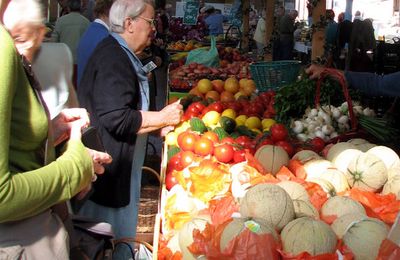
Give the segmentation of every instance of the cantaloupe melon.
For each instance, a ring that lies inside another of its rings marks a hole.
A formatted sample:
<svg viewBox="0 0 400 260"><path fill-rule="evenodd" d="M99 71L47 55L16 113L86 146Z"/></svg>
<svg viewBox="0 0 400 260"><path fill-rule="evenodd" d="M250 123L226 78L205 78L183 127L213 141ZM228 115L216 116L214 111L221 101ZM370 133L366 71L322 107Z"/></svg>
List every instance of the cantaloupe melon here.
<svg viewBox="0 0 400 260"><path fill-rule="evenodd" d="M292 159L298 160L303 164L310 160L315 159L320 159L321 157L315 152L311 150L302 150L293 155Z"/></svg>
<svg viewBox="0 0 400 260"><path fill-rule="evenodd" d="M387 237L388 231L388 227L381 221L377 219L371 218L367 218L359 221L355 221L352 225L349 226L347 230L343 236L343 241L346 246L351 250L354 255L354 260L374 260L377 258L380 246L382 241Z"/></svg>
<svg viewBox="0 0 400 260"><path fill-rule="evenodd" d="M321 209L321 217L327 218L334 217L338 218L344 215L351 213L360 213L366 215L366 212L363 206L357 201L356 201L349 197L341 196L336 196L328 199L324 204Z"/></svg>
<svg viewBox="0 0 400 260"><path fill-rule="evenodd" d="M379 158L371 153L363 153L356 156L349 164L346 172L345 173L347 179L350 186L366 191L376 192L378 190L386 183L388 177L387 173L387 169L383 161Z"/></svg>
<svg viewBox="0 0 400 260"><path fill-rule="evenodd" d="M365 153L370 154L372 154L376 156L382 160L387 168L388 169L395 167L400 167L400 159L396 152L390 148L385 146L375 146L370 149Z"/></svg>
<svg viewBox="0 0 400 260"><path fill-rule="evenodd" d="M329 168L319 177L330 182L334 187L336 192L339 193L343 192L349 189L350 188L346 177L344 173L341 171L335 168Z"/></svg>
<svg viewBox="0 0 400 260"><path fill-rule="evenodd" d="M328 253L334 253L336 249L337 240L336 236L331 227L322 221L313 219L308 217L302 217L292 221L285 226L281 233L282 246L284 251L293 255L297 255L303 252L307 252L313 256Z"/></svg>
<svg viewBox="0 0 400 260"><path fill-rule="evenodd" d="M298 200L293 200L294 207L295 213L295 217L297 218L306 217L310 217L315 219L319 219L319 215L318 210L314 207L310 201Z"/></svg>
<svg viewBox="0 0 400 260"><path fill-rule="evenodd" d="M274 175L280 170L282 166L287 166L289 162L289 157L287 153L282 147L273 145L264 145L259 148L255 153L255 157L260 163L263 167L265 171Z"/></svg>
<svg viewBox="0 0 400 260"><path fill-rule="evenodd" d="M329 181L322 178L308 178L307 181L309 182L318 184L322 189L326 194L327 192L327 196L330 197L336 196L336 190L332 183L329 182Z"/></svg>
<svg viewBox="0 0 400 260"><path fill-rule="evenodd" d="M284 189L289 195L292 200L304 200L309 201L309 196L305 188L300 184L296 182L292 181L282 181L278 183L277 184L277 185Z"/></svg>
<svg viewBox="0 0 400 260"><path fill-rule="evenodd" d="M384 186L383 187L382 194L386 195L387 194L392 193L396 195L397 200L400 200L400 174L396 174L389 178L388 180ZM393 168L391 170L395 169L397 168Z"/></svg>
<svg viewBox="0 0 400 260"><path fill-rule="evenodd" d="M360 212L356 212L354 213L349 213L341 216L334 221L331 225L332 228L335 233L339 239L342 239L343 235L344 235L348 228L354 221L358 221L367 217L366 215Z"/></svg>
<svg viewBox="0 0 400 260"><path fill-rule="evenodd" d="M334 167L332 163L330 161L323 159L315 159L305 163L303 167L305 172L306 172L307 176L306 175L306 180L313 178L320 178L320 175L329 168L333 168Z"/></svg>
<svg viewBox="0 0 400 260"><path fill-rule="evenodd" d="M327 160L331 161L340 153L348 149L356 149L356 146L350 143L346 142L339 142L330 147L327 153L326 158Z"/></svg>
<svg viewBox="0 0 400 260"><path fill-rule="evenodd" d="M194 242L193 235L193 230L198 229L196 230L203 231L205 228L207 223L211 223L211 217L208 215L198 215L193 218L189 221L185 223L179 231L179 239L178 237L179 244L183 257L183 259L198 259L188 250L188 246L189 246Z"/></svg>
<svg viewBox="0 0 400 260"><path fill-rule="evenodd" d="M347 149L340 152L337 153L337 154L332 160L333 165L338 169L343 172L343 173L347 171L347 167L354 157L362 153L363 152L357 149Z"/></svg>
<svg viewBox="0 0 400 260"><path fill-rule="evenodd" d="M356 146L359 145L367 143L369 143L369 141L362 138L355 138L347 140L347 142L352 144Z"/></svg>
<svg viewBox="0 0 400 260"><path fill-rule="evenodd" d="M388 169L387 173L388 175L388 181L392 178L396 176L396 175L400 175L400 167L395 167Z"/></svg>
<svg viewBox="0 0 400 260"><path fill-rule="evenodd" d="M274 184L258 184L258 185L251 187L240 201L240 212L242 217L254 218L259 219L264 219L276 229L280 230L295 217L293 202L287 192L282 188Z"/></svg>
<svg viewBox="0 0 400 260"><path fill-rule="evenodd" d="M348 142L354 145L355 145L356 149L360 150L360 151L364 152L368 151L368 150L376 145L371 143L368 141L364 139L358 138L354 138L356 139L351 139L346 142Z"/></svg>

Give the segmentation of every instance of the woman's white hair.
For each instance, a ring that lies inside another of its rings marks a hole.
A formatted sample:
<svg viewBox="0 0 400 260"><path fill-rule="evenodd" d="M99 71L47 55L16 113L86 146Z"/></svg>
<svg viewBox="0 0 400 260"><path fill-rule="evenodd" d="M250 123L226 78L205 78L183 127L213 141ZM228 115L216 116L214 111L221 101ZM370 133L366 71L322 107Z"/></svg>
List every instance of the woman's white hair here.
<svg viewBox="0 0 400 260"><path fill-rule="evenodd" d="M113 4L110 10L109 16L110 26L110 32L122 33L124 30L124 20L128 17L135 19L137 17L144 11L146 3L154 7L154 0L116 0Z"/></svg>
<svg viewBox="0 0 400 260"><path fill-rule="evenodd" d="M39 0L11 0L5 12L3 18L4 25L9 30L13 28L18 24L24 23L28 23L31 25L43 25L45 21L44 13L43 12L43 8Z"/></svg>

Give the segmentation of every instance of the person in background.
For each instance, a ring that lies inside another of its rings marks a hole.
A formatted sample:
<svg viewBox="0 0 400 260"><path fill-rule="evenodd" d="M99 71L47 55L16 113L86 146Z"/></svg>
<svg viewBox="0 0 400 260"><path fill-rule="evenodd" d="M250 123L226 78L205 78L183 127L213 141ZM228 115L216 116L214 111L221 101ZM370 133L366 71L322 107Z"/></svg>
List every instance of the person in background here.
<svg viewBox="0 0 400 260"><path fill-rule="evenodd" d="M77 81L77 65L77 49L79 41L81 37L84 33L90 24L89 20L80 14L81 8L81 4L80 0L69 0L69 7L70 13L67 14L58 18L51 36L51 41L56 42L63 42L69 47L73 57L74 68L73 81L75 88Z"/></svg>
<svg viewBox="0 0 400 260"><path fill-rule="evenodd" d="M352 27L353 23L349 20L345 20L345 12L344 14L343 12L339 14L338 19L338 30L337 34L338 36L337 41L337 45L339 52L339 59L336 65L337 68L340 69L344 70L346 67L346 62L348 54L348 45L350 41L351 31L352 33Z"/></svg>
<svg viewBox="0 0 400 260"><path fill-rule="evenodd" d="M363 19L360 11L358 9L355 13L353 20L353 22L357 20L362 21Z"/></svg>
<svg viewBox="0 0 400 260"><path fill-rule="evenodd" d="M257 56L259 60L263 60L264 56L264 50L266 43L266 12L264 9L261 13L261 17L259 18L253 38L256 44L257 48Z"/></svg>
<svg viewBox="0 0 400 260"><path fill-rule="evenodd" d="M81 3L81 14L87 18L90 22L93 22L95 18L95 14L94 10L95 6L95 0L82 0Z"/></svg>
<svg viewBox="0 0 400 260"><path fill-rule="evenodd" d="M335 65L338 61L339 57L339 53L337 45L338 40L338 23L334 20L335 16L335 12L331 9L327 9L329 10L326 10L326 18L327 24L325 30L325 45L324 43L325 54L330 64L334 63Z"/></svg>
<svg viewBox="0 0 400 260"><path fill-rule="evenodd" d="M280 40L280 27L279 29L280 22L282 18L285 14L285 10L283 6L279 6L277 10L276 9L276 13L274 21L274 27L275 29L273 33L273 60L275 61L279 59L280 55L280 46L279 48Z"/></svg>
<svg viewBox="0 0 400 260"><path fill-rule="evenodd" d="M105 167L105 174L99 177L94 184L94 192L88 201L84 204L79 213L101 221L109 222L112 226L117 239L124 237L135 237L141 181L141 175L147 143L147 133L162 129L161 134L165 133L181 121L182 107L178 102L168 105L158 112L148 111L149 105L149 87L147 73L137 55L150 45L155 31L153 2L149 0L116 0L111 7L109 17L111 34L100 42L89 59L78 89L78 97L80 104L88 110L92 124L97 127L105 148L113 158L113 162ZM129 259L124 256L120 259Z"/></svg>
<svg viewBox="0 0 400 260"><path fill-rule="evenodd" d="M102 163L109 163L111 159L108 154L86 149L81 142L81 129L89 124L86 109L68 109L61 112L57 117L50 121L46 113L46 107L42 100L38 86L30 70L29 62L17 54L14 44L26 40L21 36L14 36L14 41L2 24L4 11L9 3L9 0L0 0L0 115L2 122L0 129L0 187L0 259L69 259L68 246L68 236L62 222L52 209L55 205L65 201L76 195L90 185L94 171L101 174L104 170ZM54 161L54 145L68 138L64 153ZM25 42L27 48L35 44L35 37ZM27 30L30 26L25 26L21 30ZM27 1L25 5L29 6L31 1Z"/></svg>
<svg viewBox="0 0 400 260"><path fill-rule="evenodd" d="M295 10L290 10L289 13L283 16L280 21L279 28L280 37L279 42L279 55L280 53L278 60L292 60L293 58L294 36L293 34L296 28L295 25L295 20L299 13Z"/></svg>
<svg viewBox="0 0 400 260"><path fill-rule="evenodd" d="M85 68L88 61L91 55L98 44L100 42L109 35L109 11L114 0L96 0L94 11L96 18L89 26L80 39L77 49L77 81L78 87Z"/></svg>
<svg viewBox="0 0 400 260"><path fill-rule="evenodd" d="M223 24L223 23L227 21L227 19L223 14L219 13L218 12L214 7L210 6L206 6L205 10L206 16L203 21L206 23L208 29L209 35L213 35L215 36L220 35L224 33Z"/></svg>
<svg viewBox="0 0 400 260"><path fill-rule="evenodd" d="M368 95L374 96L400 97L400 84L397 83L400 82L400 72L397 72L385 75L378 75L374 73L364 72L359 72L345 71L337 70L342 74L346 80L349 87L359 90ZM318 79L323 71L325 70L325 67L319 66L314 64L306 69L306 73L309 74L311 79Z"/></svg>

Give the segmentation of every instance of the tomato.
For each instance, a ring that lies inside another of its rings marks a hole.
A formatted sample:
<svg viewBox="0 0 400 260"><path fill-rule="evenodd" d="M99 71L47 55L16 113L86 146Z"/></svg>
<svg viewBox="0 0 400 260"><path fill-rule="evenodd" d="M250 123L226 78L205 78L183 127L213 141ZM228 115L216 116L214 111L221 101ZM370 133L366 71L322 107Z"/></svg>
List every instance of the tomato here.
<svg viewBox="0 0 400 260"><path fill-rule="evenodd" d="M206 138L200 138L195 142L194 151L197 155L206 156L210 154L212 154L214 148L213 146L213 142L210 140Z"/></svg>
<svg viewBox="0 0 400 260"><path fill-rule="evenodd" d="M234 150L232 145L228 144L223 144L216 146L214 149L214 155L219 162L225 163L229 163L233 158L234 154Z"/></svg>
<svg viewBox="0 0 400 260"><path fill-rule="evenodd" d="M272 140L276 142L279 141L284 140L287 138L288 134L288 132L286 128L283 124L275 123L277 124L272 125L270 129L271 134L272 138Z"/></svg>
<svg viewBox="0 0 400 260"><path fill-rule="evenodd" d="M181 156L182 154L180 152L171 157L168 163L167 168L167 172L173 172L171 171L176 170L178 171L183 170L184 167L182 166L181 161Z"/></svg>
<svg viewBox="0 0 400 260"><path fill-rule="evenodd" d="M183 168L185 168L191 164L194 160L195 158L195 154L191 151L183 151L181 155L180 164L181 164Z"/></svg>
<svg viewBox="0 0 400 260"><path fill-rule="evenodd" d="M252 143L251 139L249 137L245 136L240 136L235 139L235 142L240 145L244 148L251 148L253 146Z"/></svg>
<svg viewBox="0 0 400 260"><path fill-rule="evenodd" d="M196 114L200 114L201 112L202 111L198 109L194 104L193 102L191 105L190 104L186 110L186 112L190 112Z"/></svg>
<svg viewBox="0 0 400 260"><path fill-rule="evenodd" d="M226 143L229 144L233 144L235 143L235 139L231 137L227 136L228 137L224 137L220 142L222 144Z"/></svg>
<svg viewBox="0 0 400 260"><path fill-rule="evenodd" d="M325 143L323 139L319 137L315 137L310 141L311 147L312 145L312 150L313 150L318 153L322 151L324 149L325 145Z"/></svg>
<svg viewBox="0 0 400 260"><path fill-rule="evenodd" d="M242 162L246 160L245 154L246 154L244 149L240 149L242 150L238 150L234 151L233 159L234 163L237 163Z"/></svg>
<svg viewBox="0 0 400 260"><path fill-rule="evenodd" d="M166 174L165 178L165 182L166 188L168 191L174 186L177 184L178 184L178 182L176 178L172 173L173 172L170 172Z"/></svg>
<svg viewBox="0 0 400 260"><path fill-rule="evenodd" d="M202 136L202 138L206 138L210 140L214 143L218 143L219 139L218 135L214 132L210 131L205 132Z"/></svg>
<svg viewBox="0 0 400 260"><path fill-rule="evenodd" d="M276 146L280 146L281 147L286 151L290 158L291 157L294 155L294 150L295 152L294 148L289 142L285 141L281 140L283 141L279 141L275 143Z"/></svg>
<svg viewBox="0 0 400 260"><path fill-rule="evenodd" d="M224 109L224 107L222 103L217 101L218 102L215 102L209 105L208 107L211 111L215 111L219 113L222 113Z"/></svg>
<svg viewBox="0 0 400 260"><path fill-rule="evenodd" d="M197 108L200 112L206 107L203 103L199 102L195 102L190 105L192 105Z"/></svg>
<svg viewBox="0 0 400 260"><path fill-rule="evenodd" d="M180 133L177 140L178 142L178 146L184 151L194 151L194 147L195 143L199 138L199 135L192 132L188 132L186 131L181 133Z"/></svg>

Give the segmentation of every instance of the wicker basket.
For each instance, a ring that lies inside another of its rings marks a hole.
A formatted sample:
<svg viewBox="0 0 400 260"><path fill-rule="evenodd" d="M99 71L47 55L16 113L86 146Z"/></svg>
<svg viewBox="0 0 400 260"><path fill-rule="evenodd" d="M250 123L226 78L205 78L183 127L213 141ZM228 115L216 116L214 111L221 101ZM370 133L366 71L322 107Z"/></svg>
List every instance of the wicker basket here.
<svg viewBox="0 0 400 260"><path fill-rule="evenodd" d="M154 233L154 227L156 216L158 212L159 199L160 195L160 186L144 186L141 190L141 196L139 204L138 214L137 233ZM148 173L152 174L156 176L159 181L160 177L156 171L151 168L145 166L142 167L143 173Z"/></svg>
<svg viewBox="0 0 400 260"><path fill-rule="evenodd" d="M274 89L278 88L283 85L291 83L297 79L301 65L301 61L289 60L284 61L260 62L257 62L250 64L250 70L252 78L255 81L257 89L262 92L266 91L270 89Z"/></svg>

